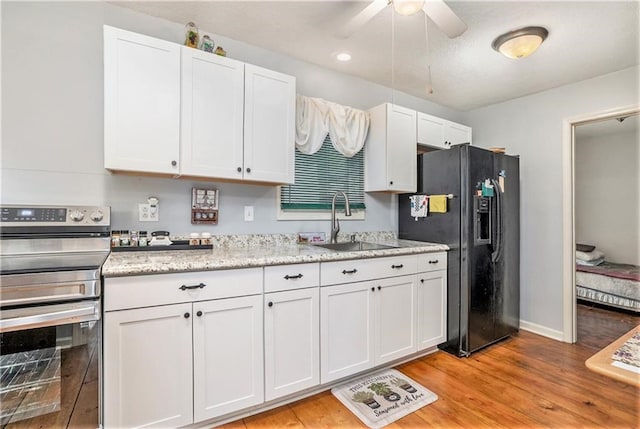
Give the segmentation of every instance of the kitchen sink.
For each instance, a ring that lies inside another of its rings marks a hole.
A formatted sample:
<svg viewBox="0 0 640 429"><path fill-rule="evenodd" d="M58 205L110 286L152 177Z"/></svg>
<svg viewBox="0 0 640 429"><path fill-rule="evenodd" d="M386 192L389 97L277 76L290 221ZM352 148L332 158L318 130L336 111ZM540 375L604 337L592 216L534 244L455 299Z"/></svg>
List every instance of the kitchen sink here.
<svg viewBox="0 0 640 429"><path fill-rule="evenodd" d="M397 248L395 246L387 245L380 244L361 241L356 241L354 242L328 243L326 244L314 244L314 246L320 247L331 250L338 251L348 252L353 251L360 251L377 250Z"/></svg>

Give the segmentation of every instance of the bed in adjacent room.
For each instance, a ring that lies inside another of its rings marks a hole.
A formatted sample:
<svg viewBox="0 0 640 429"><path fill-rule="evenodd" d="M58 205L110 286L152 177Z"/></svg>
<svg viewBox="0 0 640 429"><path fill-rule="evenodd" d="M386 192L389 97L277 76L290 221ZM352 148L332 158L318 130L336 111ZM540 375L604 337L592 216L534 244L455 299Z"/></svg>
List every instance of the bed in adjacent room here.
<svg viewBox="0 0 640 429"><path fill-rule="evenodd" d="M592 248L590 252L576 251L576 292L578 299L636 312L640 312L640 267L635 265L623 264L606 261L603 254Z"/></svg>

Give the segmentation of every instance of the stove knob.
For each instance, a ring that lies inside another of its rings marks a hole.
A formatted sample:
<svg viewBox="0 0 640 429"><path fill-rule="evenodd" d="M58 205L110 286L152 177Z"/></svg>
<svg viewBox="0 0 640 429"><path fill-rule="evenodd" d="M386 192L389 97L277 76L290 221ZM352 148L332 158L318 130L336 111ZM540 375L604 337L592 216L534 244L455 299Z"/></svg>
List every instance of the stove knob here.
<svg viewBox="0 0 640 429"><path fill-rule="evenodd" d="M104 216L102 212L99 210L97 210L91 214L90 217L93 221L98 222L102 220Z"/></svg>
<svg viewBox="0 0 640 429"><path fill-rule="evenodd" d="M79 210L72 210L69 215L70 219L76 222L82 221L84 217L84 213Z"/></svg>

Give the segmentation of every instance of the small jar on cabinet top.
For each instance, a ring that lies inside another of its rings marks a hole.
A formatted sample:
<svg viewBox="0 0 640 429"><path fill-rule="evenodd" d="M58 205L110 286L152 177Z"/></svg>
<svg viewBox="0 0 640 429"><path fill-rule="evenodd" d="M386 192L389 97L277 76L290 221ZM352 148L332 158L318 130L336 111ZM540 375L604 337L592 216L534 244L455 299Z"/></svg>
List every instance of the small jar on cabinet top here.
<svg viewBox="0 0 640 429"><path fill-rule="evenodd" d="M138 231L132 230L131 229L130 238L130 246L133 247L137 247L139 242L139 236Z"/></svg>
<svg viewBox="0 0 640 429"><path fill-rule="evenodd" d="M200 244L203 245L211 245L212 243L211 233L205 232L204 231L201 235L202 239L201 237Z"/></svg>

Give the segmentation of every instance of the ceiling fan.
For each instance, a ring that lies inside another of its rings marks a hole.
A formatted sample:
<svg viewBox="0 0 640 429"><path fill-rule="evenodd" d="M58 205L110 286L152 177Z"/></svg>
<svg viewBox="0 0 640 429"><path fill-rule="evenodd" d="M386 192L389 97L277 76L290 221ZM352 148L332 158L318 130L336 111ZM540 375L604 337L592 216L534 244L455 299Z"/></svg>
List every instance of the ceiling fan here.
<svg viewBox="0 0 640 429"><path fill-rule="evenodd" d="M341 33L344 38L348 38L356 32L376 15L389 5L393 6L396 12L402 15L412 15L421 10L450 38L454 38L459 36L466 31L467 26L446 4L443 0L373 0L370 4L355 16L349 20Z"/></svg>
<svg viewBox="0 0 640 429"><path fill-rule="evenodd" d="M399 14L407 16L417 13L421 10L424 12L425 26L426 58L427 74L426 93L433 94L433 88L431 80L431 63L429 57L429 43L427 27L429 18L450 38L456 38L462 34L467 30L467 26L446 4L443 0L373 0L370 4L355 16L348 21L341 33L343 38L348 38L356 32L376 15L389 5L392 5L395 11Z"/></svg>

